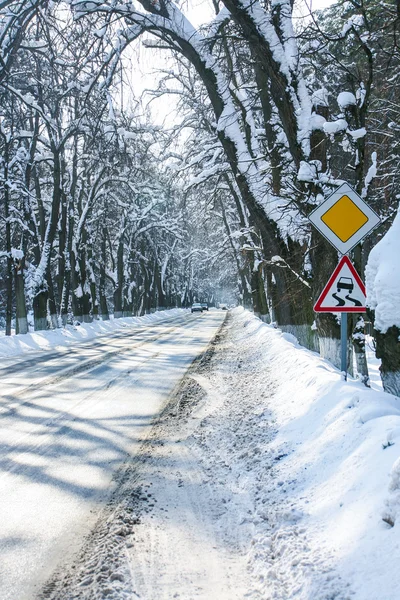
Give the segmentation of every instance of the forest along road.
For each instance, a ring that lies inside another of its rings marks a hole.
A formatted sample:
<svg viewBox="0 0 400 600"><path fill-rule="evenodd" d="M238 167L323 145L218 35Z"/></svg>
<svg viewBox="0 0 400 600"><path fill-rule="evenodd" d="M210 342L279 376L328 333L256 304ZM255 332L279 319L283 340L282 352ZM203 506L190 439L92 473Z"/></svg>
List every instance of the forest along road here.
<svg viewBox="0 0 400 600"><path fill-rule="evenodd" d="M0 600L31 600L61 561L65 561L75 553L95 522L97 514L116 486L113 476L127 457L136 453L149 432L153 418L157 416L189 365L206 347L224 320L225 312L211 311L197 316L183 312L181 317L129 331L49 354L40 353L19 359L3 360L0 372L0 411L2 426L0 430L1 463L0 482Z"/></svg>

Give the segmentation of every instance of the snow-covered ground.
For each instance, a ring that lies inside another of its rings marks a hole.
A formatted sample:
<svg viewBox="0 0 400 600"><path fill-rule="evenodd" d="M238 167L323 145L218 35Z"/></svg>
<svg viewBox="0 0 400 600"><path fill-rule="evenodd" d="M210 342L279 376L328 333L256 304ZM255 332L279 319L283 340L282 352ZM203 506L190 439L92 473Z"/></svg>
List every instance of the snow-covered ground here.
<svg viewBox="0 0 400 600"><path fill-rule="evenodd" d="M141 599L220 600L398 600L400 585L400 538L398 534L400 511L400 399L351 379L344 383L337 369L314 353L300 347L294 337L265 324L243 309L234 309L208 352L192 366L134 458L125 467L109 503L96 515L97 522L75 561L63 560L39 597L44 600L122 600ZM204 324L212 314L198 318Z"/></svg>
<svg viewBox="0 0 400 600"><path fill-rule="evenodd" d="M125 598L201 600L242 598L292 600L397 600L400 578L397 564L400 558L400 543L396 522L400 504L400 400L380 391L367 389L355 380L342 381L339 372L323 359L299 346L293 337L262 323L246 311L235 309L212 348L190 371L152 432L98 524L73 569L52 581L46 598L71 599Z"/></svg>

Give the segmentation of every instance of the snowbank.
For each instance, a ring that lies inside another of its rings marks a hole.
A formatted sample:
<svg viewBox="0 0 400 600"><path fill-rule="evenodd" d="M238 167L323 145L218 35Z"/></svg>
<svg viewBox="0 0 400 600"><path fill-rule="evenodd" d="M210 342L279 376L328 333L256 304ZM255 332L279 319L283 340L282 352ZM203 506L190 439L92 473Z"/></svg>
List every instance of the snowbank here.
<svg viewBox="0 0 400 600"><path fill-rule="evenodd" d="M400 213L398 213L391 227L386 234L376 245L371 251L368 260L365 272L367 296L367 306L375 310L375 328L384 333L392 326L396 326L400 328L400 275L399 266L400 244Z"/></svg>
<svg viewBox="0 0 400 600"><path fill-rule="evenodd" d="M43 350L47 351L53 348L66 346L87 341L101 335L109 334L125 328L131 328L173 318L181 315L184 309L172 309L167 311L161 311L139 317L131 317L115 319L111 316L109 321L96 320L91 323L84 323L74 326L69 325L59 329L34 332L23 335L14 335L9 337L5 336L3 331L0 334L0 357L21 355L26 352Z"/></svg>
<svg viewBox="0 0 400 600"><path fill-rule="evenodd" d="M333 598L361 600L395 600L399 598L400 574L398 567L400 559L399 529L400 521L400 399L386 393L367 389L356 380L342 381L338 370L325 360L300 346L295 338L261 322L247 312L236 309L233 342L239 355L244 356L246 346L258 349L252 360L262 367L253 377L248 394L260 394L264 388L264 400L260 402L260 426L248 431L249 448L261 443L266 432L262 427L266 417L261 410L263 404L271 407L276 436L267 450L275 456L276 465L269 497L265 500L264 515L258 514L254 520L257 530L254 540L254 568L264 583L258 588L263 598L314 600ZM252 472L247 474L251 486L257 487L258 464L254 461ZM272 380L274 392L272 398L268 399Z"/></svg>

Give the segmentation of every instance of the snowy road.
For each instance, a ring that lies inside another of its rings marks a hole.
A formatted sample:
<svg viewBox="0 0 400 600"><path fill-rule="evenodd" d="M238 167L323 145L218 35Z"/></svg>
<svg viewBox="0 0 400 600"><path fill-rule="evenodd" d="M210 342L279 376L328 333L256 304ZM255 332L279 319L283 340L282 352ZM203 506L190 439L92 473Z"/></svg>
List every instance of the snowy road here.
<svg viewBox="0 0 400 600"><path fill-rule="evenodd" d="M89 342L67 350L2 361L0 407L2 426L0 431L1 461L0 486L0 600L31 600L60 562L68 559L77 549L93 525L98 511L114 488L113 477L127 455L135 453L149 432L152 420L164 405L170 393L194 358L204 349L223 321L225 314L216 310L202 315L183 314L179 318Z"/></svg>

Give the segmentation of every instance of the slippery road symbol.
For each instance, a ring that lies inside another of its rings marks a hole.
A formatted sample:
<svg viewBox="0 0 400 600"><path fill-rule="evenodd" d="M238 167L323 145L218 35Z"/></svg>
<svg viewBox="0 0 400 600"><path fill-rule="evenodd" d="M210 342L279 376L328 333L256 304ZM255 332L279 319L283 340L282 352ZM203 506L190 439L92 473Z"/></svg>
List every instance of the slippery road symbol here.
<svg viewBox="0 0 400 600"><path fill-rule="evenodd" d="M345 296L345 299L342 298L335 293L333 293L332 296L337 302L336 306L338 307L347 305L345 301L346 299L354 304L354 306L363 306L361 302L357 299L350 297L350 295L349 294Z"/></svg>
<svg viewBox="0 0 400 600"><path fill-rule="evenodd" d="M366 300L365 287L356 270L347 256L343 256L340 261L318 299L314 307L315 312L366 312L365 302Z"/></svg>
<svg viewBox="0 0 400 600"><path fill-rule="evenodd" d="M347 295L346 298L348 300L354 304L354 306L362 306L362 303L358 300L354 298L351 298L350 295Z"/></svg>
<svg viewBox="0 0 400 600"><path fill-rule="evenodd" d="M343 299L335 293L333 293L332 296L338 303L337 302L336 306L344 306L345 304L345 300Z"/></svg>
<svg viewBox="0 0 400 600"><path fill-rule="evenodd" d="M354 287L354 283L352 278L348 277L340 277L337 283L337 292L339 293L343 290L349 290L349 293L345 296L345 300L346 299L354 304L354 306L362 306L362 303L357 299L350 296L353 291ZM341 306L345 305L344 300L335 294L331 294L335 299L339 301L337 306Z"/></svg>
<svg viewBox="0 0 400 600"><path fill-rule="evenodd" d="M362 303L357 299L350 296L353 291L354 287L354 283L352 278L348 277L340 277L337 283L337 293L332 293L332 297L338 302L336 306L345 306L346 302L345 301L346 299L354 304L354 306L362 306ZM343 298L338 295L342 290L348 290L349 293Z"/></svg>

